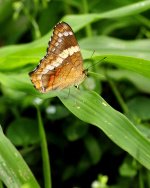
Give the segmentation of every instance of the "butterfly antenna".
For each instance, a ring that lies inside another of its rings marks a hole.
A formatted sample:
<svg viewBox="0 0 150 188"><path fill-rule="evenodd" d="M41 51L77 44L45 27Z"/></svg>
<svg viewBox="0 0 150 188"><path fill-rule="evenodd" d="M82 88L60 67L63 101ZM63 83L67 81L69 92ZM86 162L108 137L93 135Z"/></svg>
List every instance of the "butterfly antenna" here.
<svg viewBox="0 0 150 188"><path fill-rule="evenodd" d="M108 57L104 57L104 58L94 64L89 66L87 69L87 70L92 67L98 64L107 58Z"/></svg>
<svg viewBox="0 0 150 188"><path fill-rule="evenodd" d="M90 60L92 58L95 52L95 49L92 54Z"/></svg>

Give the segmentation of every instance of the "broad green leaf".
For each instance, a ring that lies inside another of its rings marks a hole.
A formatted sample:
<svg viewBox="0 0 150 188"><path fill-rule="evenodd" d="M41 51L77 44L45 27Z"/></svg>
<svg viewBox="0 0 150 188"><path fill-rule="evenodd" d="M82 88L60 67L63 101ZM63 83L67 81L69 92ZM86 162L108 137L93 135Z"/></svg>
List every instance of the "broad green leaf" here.
<svg viewBox="0 0 150 188"><path fill-rule="evenodd" d="M62 19L70 24L74 25L73 29L76 31L85 26L85 25L95 21L97 21L101 19L111 19L118 18L116 19L123 17L135 15L145 11L149 9L150 9L150 1L141 1L143 2L134 3L130 5L129 5L113 10L98 14L90 14L76 15L72 15L66 16Z"/></svg>
<svg viewBox="0 0 150 188"><path fill-rule="evenodd" d="M23 184L27 184L31 186L29 187L39 188L39 186L35 179L33 175L24 161L21 155L20 154L11 143L5 136L2 131L1 129L0 132L0 171L0 175L1 179L8 188L20 188Z"/></svg>
<svg viewBox="0 0 150 188"><path fill-rule="evenodd" d="M118 66L134 72L136 72L143 75L144 76L150 78L150 73L149 75L150 69L150 60L147 60L129 57L121 56L110 55L110 57L108 56L106 60L111 63Z"/></svg>
<svg viewBox="0 0 150 188"><path fill-rule="evenodd" d="M64 131L63 131L65 135L69 141L75 141L80 139L84 137L88 131L88 126L85 125L85 123L77 119L77 120L72 123L73 122L69 122L67 123L71 125L68 126L68 125L64 127Z"/></svg>
<svg viewBox="0 0 150 188"><path fill-rule="evenodd" d="M129 111L136 115L139 119L146 121L146 120L150 120L150 99L147 97L136 97L134 98L130 100L129 100L127 104L129 109L131 110Z"/></svg>
<svg viewBox="0 0 150 188"><path fill-rule="evenodd" d="M92 50L98 52L102 54L107 54L116 55L129 56L141 58L149 60L150 58L150 40L148 39L136 40L124 41L126 40L117 39L112 37L102 36L96 36L94 37L86 38L79 41L80 47L86 50Z"/></svg>
<svg viewBox="0 0 150 188"><path fill-rule="evenodd" d="M137 165L136 164L130 156L127 156L123 162L124 163L120 166L119 170L119 174L120 172L121 176L128 177L130 178L136 176L138 172L139 168L138 170L139 166Z"/></svg>
<svg viewBox="0 0 150 188"><path fill-rule="evenodd" d="M107 70L107 73L110 78L116 81L127 80L134 84L137 89L138 87L138 91L139 90L146 93L150 93L150 79L142 75L136 73L132 71L124 70L120 69L122 70Z"/></svg>
<svg viewBox="0 0 150 188"><path fill-rule="evenodd" d="M66 94L65 92L60 92L59 97L66 107L75 115L80 119L85 122L92 124L96 126L106 133L105 134L119 146L126 151L136 159L147 168L150 169L150 141L140 133L138 129L122 114L114 109L105 101L99 95L94 92L77 90L72 88L72 89L68 98L67 99L65 98Z"/></svg>
<svg viewBox="0 0 150 188"><path fill-rule="evenodd" d="M6 134L7 137L12 141L15 146L27 146L31 144L35 144L39 143L40 139L39 138L38 127L37 122L32 119L26 118L19 118L12 122L11 123L8 128Z"/></svg>
<svg viewBox="0 0 150 188"><path fill-rule="evenodd" d="M92 164L96 164L100 161L102 153L101 149L98 142L96 138L91 135L87 135L84 140L85 145L87 150L89 154L90 159L92 163Z"/></svg>

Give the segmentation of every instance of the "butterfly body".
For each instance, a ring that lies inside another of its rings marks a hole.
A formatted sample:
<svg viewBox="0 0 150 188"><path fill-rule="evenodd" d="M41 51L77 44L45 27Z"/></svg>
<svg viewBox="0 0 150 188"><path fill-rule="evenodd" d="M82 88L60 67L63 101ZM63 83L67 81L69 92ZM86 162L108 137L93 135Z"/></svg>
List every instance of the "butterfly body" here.
<svg viewBox="0 0 150 188"><path fill-rule="evenodd" d="M73 32L71 28L67 23L63 22L57 24L54 28L53 35L50 40L49 43L46 56L41 60L39 65L31 72L29 73L31 80L34 85L36 89L43 93L53 90L60 90L71 86L80 84L85 78L86 74L83 68L83 61L79 47L79 46Z"/></svg>

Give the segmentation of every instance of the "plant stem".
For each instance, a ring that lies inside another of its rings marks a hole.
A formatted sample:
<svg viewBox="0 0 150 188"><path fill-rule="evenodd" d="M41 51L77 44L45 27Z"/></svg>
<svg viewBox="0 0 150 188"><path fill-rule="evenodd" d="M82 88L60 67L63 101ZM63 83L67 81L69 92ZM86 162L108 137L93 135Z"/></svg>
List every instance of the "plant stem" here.
<svg viewBox="0 0 150 188"><path fill-rule="evenodd" d="M139 173L139 188L144 188L143 176L140 168Z"/></svg>
<svg viewBox="0 0 150 188"><path fill-rule="evenodd" d="M35 39L39 39L41 37L41 33L40 32L39 27L35 19L33 19L35 18L31 16L33 15L31 15L26 7L23 8L24 13L27 17L31 23L33 27L35 32L34 31L35 35Z"/></svg>
<svg viewBox="0 0 150 188"><path fill-rule="evenodd" d="M109 79L108 75L107 77L108 81L117 99L120 105L125 113L128 113L128 108L125 103L121 95L115 85L113 81Z"/></svg>
<svg viewBox="0 0 150 188"><path fill-rule="evenodd" d="M45 130L44 131L44 126L42 120L40 111L38 106L36 106L37 110L38 122L39 127L39 131L41 143L42 161L43 159L43 168L44 180L45 188L52 188L51 173L50 166L50 162L48 161L50 161L49 157L47 144Z"/></svg>
<svg viewBox="0 0 150 188"><path fill-rule="evenodd" d="M82 0L83 8L83 12L84 14L88 14L88 5L87 0ZM86 33L87 38L88 37L92 36L92 29L90 24L88 24L85 29Z"/></svg>

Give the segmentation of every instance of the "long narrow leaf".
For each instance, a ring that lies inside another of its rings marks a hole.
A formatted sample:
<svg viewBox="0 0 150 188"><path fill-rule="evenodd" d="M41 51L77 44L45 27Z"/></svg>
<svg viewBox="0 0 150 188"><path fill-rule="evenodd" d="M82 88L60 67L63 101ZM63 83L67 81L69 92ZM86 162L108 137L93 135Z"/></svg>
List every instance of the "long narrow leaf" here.
<svg viewBox="0 0 150 188"><path fill-rule="evenodd" d="M32 173L24 161L22 157L19 153L11 143L5 136L2 131L1 129L0 131L0 171L0 175L1 179L5 184L9 188L21 188L21 187L26 185L29 188L39 188L39 186Z"/></svg>
<svg viewBox="0 0 150 188"><path fill-rule="evenodd" d="M72 89L68 98L66 98L67 93L66 92L60 93L59 97L66 107L74 114L80 119L85 122L92 124L103 130L108 137L119 146L126 151L136 159L147 168L150 169L150 141L142 135L130 121L122 114L114 109L105 101L99 95L94 92L77 90L78 89Z"/></svg>

